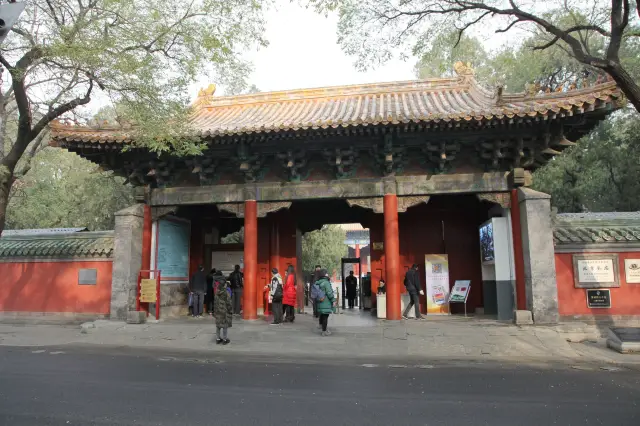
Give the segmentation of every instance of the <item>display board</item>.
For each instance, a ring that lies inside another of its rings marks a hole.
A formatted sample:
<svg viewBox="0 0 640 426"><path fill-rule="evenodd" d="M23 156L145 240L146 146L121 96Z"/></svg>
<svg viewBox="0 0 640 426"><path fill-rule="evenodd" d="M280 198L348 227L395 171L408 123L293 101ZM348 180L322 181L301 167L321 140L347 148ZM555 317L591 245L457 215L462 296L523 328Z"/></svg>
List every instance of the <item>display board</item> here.
<svg viewBox="0 0 640 426"><path fill-rule="evenodd" d="M157 246L156 269L161 270L163 281L189 280L189 260L190 238L190 222L172 218L163 218L157 222Z"/></svg>
<svg viewBox="0 0 640 426"><path fill-rule="evenodd" d="M627 284L635 284L640 283L640 259L625 259L624 264L625 262L625 276Z"/></svg>
<svg viewBox="0 0 640 426"><path fill-rule="evenodd" d="M428 314L449 314L449 283L448 256L444 254L425 255L426 283L427 292L426 297Z"/></svg>
<svg viewBox="0 0 640 426"><path fill-rule="evenodd" d="M244 269L244 252L236 250L237 251L216 251L212 252L211 261L211 267L221 271L227 277L234 269L235 265L240 265L241 269Z"/></svg>
<svg viewBox="0 0 640 426"><path fill-rule="evenodd" d="M611 293L609 289L587 289L586 292L587 300L587 304L588 308L611 308Z"/></svg>
<svg viewBox="0 0 640 426"><path fill-rule="evenodd" d="M456 280L451 292L449 299L449 303L466 303L469 294L470 288L470 280Z"/></svg>
<svg viewBox="0 0 640 426"><path fill-rule="evenodd" d="M140 282L140 302L149 303L155 303L157 300L157 283L156 279L142 279Z"/></svg>

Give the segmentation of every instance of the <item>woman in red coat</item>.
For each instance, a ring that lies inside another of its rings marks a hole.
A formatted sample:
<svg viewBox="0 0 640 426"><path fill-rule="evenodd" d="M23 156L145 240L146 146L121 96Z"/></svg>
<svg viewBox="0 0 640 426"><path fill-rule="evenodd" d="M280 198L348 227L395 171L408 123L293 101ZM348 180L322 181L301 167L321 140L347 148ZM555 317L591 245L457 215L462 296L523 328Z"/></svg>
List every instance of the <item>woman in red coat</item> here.
<svg viewBox="0 0 640 426"><path fill-rule="evenodd" d="M289 265L285 276L285 281L283 291L283 304L285 315L285 322L294 322L295 318L295 312L294 308L296 304L296 284L294 267L291 265Z"/></svg>

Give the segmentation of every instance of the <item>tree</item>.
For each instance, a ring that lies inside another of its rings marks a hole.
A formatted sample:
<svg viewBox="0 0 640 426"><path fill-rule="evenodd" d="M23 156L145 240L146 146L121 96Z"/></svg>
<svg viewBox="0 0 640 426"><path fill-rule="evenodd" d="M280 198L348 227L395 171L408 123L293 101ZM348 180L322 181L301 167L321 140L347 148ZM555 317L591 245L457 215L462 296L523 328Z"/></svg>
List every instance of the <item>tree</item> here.
<svg viewBox="0 0 640 426"><path fill-rule="evenodd" d="M200 0L178 1L152 0L31 0L1 49L0 62L5 69L2 75L4 83L0 95L0 232L4 227L9 196L13 182L23 174L22 166L29 167L30 159L42 148L48 126L53 120L71 115L77 120L82 119L83 107L93 100L114 102L124 114L118 118L121 125L136 136L136 142L156 151L172 150L179 154L197 154L203 146L184 136L188 127L187 87L205 70L215 73L218 81L235 91L237 86L243 87L251 67L239 58L243 50L255 44L264 45L262 11L271 0Z"/></svg>
<svg viewBox="0 0 640 426"><path fill-rule="evenodd" d="M223 244L243 244L244 242L244 227L241 228L241 229L235 232L229 234L221 238L220 241Z"/></svg>
<svg viewBox="0 0 640 426"><path fill-rule="evenodd" d="M302 237L302 263L303 271L309 272L314 270L315 265L319 264L330 273L335 270L340 270L341 264L341 259L347 255L347 247L345 243L346 232L339 226L335 225L326 225L322 229L306 233Z"/></svg>
<svg viewBox="0 0 640 426"><path fill-rule="evenodd" d="M404 47L410 48L413 54L420 55L435 37L456 28L460 40L467 31L492 29L497 33L506 33L516 29L533 32L539 35L531 49L541 51L557 46L586 67L604 72L615 81L637 111L640 111L640 70L634 67L638 62L638 57L627 63L621 59L623 52L631 45L638 45L640 34L638 1L612 0L608 3L600 0L590 0L527 2L512 0L486 0L482 1L460 0L308 0L319 11L338 10L340 18L338 26L339 41L345 51L358 57L360 66L365 67L389 59L397 49Z"/></svg>
<svg viewBox="0 0 640 426"><path fill-rule="evenodd" d="M44 148L32 161L32 168L23 179L13 185L7 214L6 227L12 229L66 227L86 227L92 230L107 230L114 228L114 212L133 204L133 188L123 184L124 179L116 176L111 172L104 172L96 165L72 153L54 148Z"/></svg>

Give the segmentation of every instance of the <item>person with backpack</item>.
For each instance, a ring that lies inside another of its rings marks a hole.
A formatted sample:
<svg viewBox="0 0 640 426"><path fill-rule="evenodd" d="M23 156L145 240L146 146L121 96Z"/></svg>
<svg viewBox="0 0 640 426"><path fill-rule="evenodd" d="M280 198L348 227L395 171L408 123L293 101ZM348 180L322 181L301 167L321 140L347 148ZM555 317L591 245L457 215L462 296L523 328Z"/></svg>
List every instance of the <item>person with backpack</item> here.
<svg viewBox="0 0 640 426"><path fill-rule="evenodd" d="M222 282L218 281L217 284L216 295L214 303L214 314L216 325L216 344L221 344L226 345L231 342L228 338L228 330L232 325L232 320L233 312L230 293L225 279Z"/></svg>
<svg viewBox="0 0 640 426"><path fill-rule="evenodd" d="M316 264L315 269L310 282L310 289L309 293L311 293L311 289L312 289L315 282L319 279L319 275L321 270L321 265L317 265ZM317 304L315 300L311 297L310 297L312 304L314 317L317 318L319 317L317 310Z"/></svg>
<svg viewBox="0 0 640 426"><path fill-rule="evenodd" d="M278 325L282 323L283 317L283 297L284 293L283 286L283 281L281 276L279 273L277 268L272 268L272 276L270 288L270 296L272 303L273 320L272 325Z"/></svg>
<svg viewBox="0 0 640 426"><path fill-rule="evenodd" d="M319 277L312 287L312 298L316 301L319 318L319 324L322 331L322 336L328 336L332 334L328 329L328 319L330 314L334 313L335 305L335 298L332 285L327 274L326 269L322 269L319 273Z"/></svg>
<svg viewBox="0 0 640 426"><path fill-rule="evenodd" d="M229 276L228 280L233 294L232 300L234 315L241 315L241 304L243 289L243 275L240 269L240 265L235 265L234 270Z"/></svg>
<svg viewBox="0 0 640 426"><path fill-rule="evenodd" d="M289 264L287 271L285 275L284 286L283 304L285 316L285 322L294 322L295 318L295 310L294 310L296 303L297 295L295 279L295 270L293 266Z"/></svg>

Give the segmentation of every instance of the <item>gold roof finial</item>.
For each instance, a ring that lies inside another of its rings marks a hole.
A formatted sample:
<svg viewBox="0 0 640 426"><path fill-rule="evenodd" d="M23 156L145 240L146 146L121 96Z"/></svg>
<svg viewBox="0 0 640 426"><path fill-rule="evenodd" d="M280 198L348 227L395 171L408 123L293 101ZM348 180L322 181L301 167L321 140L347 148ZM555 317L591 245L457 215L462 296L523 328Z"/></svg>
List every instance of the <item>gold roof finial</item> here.
<svg viewBox="0 0 640 426"><path fill-rule="evenodd" d="M203 88L199 90L198 95L199 98L213 96L215 92L216 88L216 84L209 84L208 88Z"/></svg>
<svg viewBox="0 0 640 426"><path fill-rule="evenodd" d="M454 64L454 70L458 76L472 76L476 73L475 72L470 62L465 63L461 61L459 61Z"/></svg>

